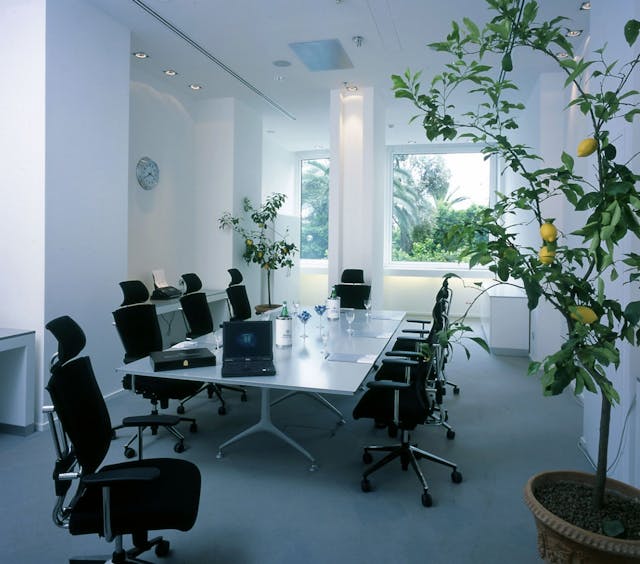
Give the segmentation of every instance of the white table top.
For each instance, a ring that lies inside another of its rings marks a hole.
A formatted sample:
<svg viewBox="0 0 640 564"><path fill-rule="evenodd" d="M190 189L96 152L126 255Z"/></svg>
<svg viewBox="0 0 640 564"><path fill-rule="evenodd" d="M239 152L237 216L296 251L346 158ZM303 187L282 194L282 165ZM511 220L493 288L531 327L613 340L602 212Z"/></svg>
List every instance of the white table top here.
<svg viewBox="0 0 640 564"><path fill-rule="evenodd" d="M180 301L179 297L166 300L150 300L150 302L156 306L156 311L159 316L173 311L178 311L180 308ZM200 291L205 293L209 302L213 302L227 299L226 290L224 289L202 289Z"/></svg>
<svg viewBox="0 0 640 564"><path fill-rule="evenodd" d="M340 321L321 320L330 333L327 348L329 355L323 354L317 315L313 314L306 327L307 337L302 339L302 324L294 319L293 345L286 348L274 348L274 362L277 372L275 376L262 376L233 378L221 377L222 351L216 351L212 334L192 343L196 346L207 346L216 352L217 365L213 367L203 367L154 372L148 357L117 368L117 372L153 376L279 389L350 395L355 393L372 368L373 362L385 349L404 318L404 312L394 311L372 311L368 321L363 310L358 310L353 324L354 334L350 336L346 333L347 324L342 314ZM314 308L300 308L312 312ZM344 360L331 360L337 356Z"/></svg>

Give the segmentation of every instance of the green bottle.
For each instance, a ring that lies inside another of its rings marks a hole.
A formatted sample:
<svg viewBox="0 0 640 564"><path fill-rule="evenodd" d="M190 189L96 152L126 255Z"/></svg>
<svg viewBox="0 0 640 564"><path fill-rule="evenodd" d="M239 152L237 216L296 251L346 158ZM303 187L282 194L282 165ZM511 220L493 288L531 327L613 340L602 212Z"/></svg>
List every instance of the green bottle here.
<svg viewBox="0 0 640 564"><path fill-rule="evenodd" d="M283 301L283 304L280 317L287 318L289 317L288 309L286 301Z"/></svg>
<svg viewBox="0 0 640 564"><path fill-rule="evenodd" d="M335 286L333 286L332 289L331 296L330 294L330 299L335 299L337 296Z"/></svg>

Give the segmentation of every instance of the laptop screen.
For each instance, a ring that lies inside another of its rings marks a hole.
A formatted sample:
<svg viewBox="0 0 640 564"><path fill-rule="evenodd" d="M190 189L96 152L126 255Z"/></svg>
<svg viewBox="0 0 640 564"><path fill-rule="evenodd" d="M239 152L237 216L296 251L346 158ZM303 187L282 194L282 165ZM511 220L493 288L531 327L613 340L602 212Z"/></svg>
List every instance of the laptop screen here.
<svg viewBox="0 0 640 564"><path fill-rule="evenodd" d="M271 321L234 321L223 323L223 361L241 360L270 359L273 357L272 332L272 325Z"/></svg>

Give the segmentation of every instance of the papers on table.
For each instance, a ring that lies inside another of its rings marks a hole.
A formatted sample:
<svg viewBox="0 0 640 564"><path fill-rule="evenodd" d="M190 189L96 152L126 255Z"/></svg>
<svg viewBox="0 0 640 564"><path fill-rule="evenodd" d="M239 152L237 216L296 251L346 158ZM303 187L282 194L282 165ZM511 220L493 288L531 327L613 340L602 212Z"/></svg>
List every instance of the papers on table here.
<svg viewBox="0 0 640 564"><path fill-rule="evenodd" d="M343 353L331 353L327 358L328 361L349 362L354 363L373 364L378 356L374 354Z"/></svg>

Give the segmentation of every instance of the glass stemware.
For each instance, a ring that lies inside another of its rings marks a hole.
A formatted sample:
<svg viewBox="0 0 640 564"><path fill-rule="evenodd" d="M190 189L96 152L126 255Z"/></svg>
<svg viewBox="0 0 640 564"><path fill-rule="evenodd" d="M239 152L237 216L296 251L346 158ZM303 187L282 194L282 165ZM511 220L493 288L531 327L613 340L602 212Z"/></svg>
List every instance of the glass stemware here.
<svg viewBox="0 0 640 564"><path fill-rule="evenodd" d="M364 305L366 312L365 314L368 319L370 315L370 311L372 306L372 302L370 298L368 298L364 300Z"/></svg>
<svg viewBox="0 0 640 564"><path fill-rule="evenodd" d="M222 332L223 331L219 330L213 333L216 349L215 348L216 351L220 349L222 345Z"/></svg>
<svg viewBox="0 0 640 564"><path fill-rule="evenodd" d="M323 316L326 310L326 305L322 304L314 305L314 309L319 318L318 328L322 328L322 322Z"/></svg>
<svg viewBox="0 0 640 564"><path fill-rule="evenodd" d="M299 319L303 326L303 333L301 336L304 340L307 336L306 329L306 325L311 316L311 315L308 311L304 310L298 314L297 315L298 319Z"/></svg>
<svg viewBox="0 0 640 564"><path fill-rule="evenodd" d="M351 335L353 334L352 324L355 319L355 309L351 308L347 308L343 311L345 311L345 318L348 324L347 334Z"/></svg>

